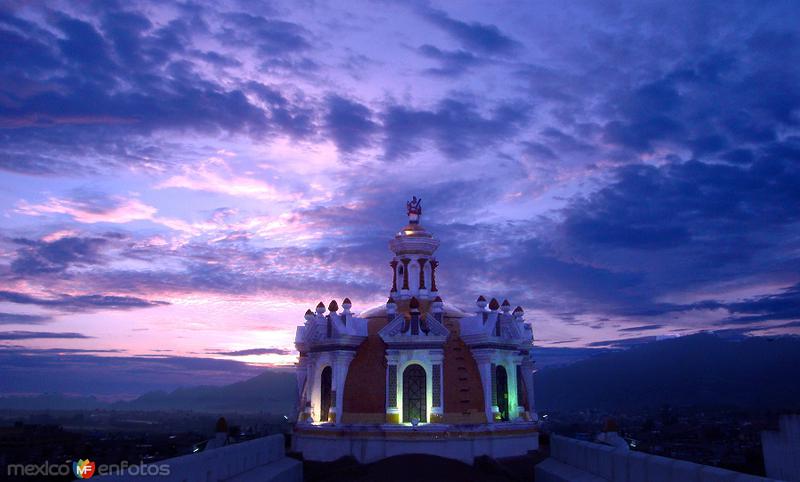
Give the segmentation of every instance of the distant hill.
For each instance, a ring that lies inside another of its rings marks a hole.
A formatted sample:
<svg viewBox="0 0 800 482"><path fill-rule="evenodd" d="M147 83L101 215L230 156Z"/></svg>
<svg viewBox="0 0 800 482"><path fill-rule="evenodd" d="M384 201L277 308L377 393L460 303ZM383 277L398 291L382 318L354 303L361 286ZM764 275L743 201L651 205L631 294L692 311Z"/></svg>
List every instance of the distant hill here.
<svg viewBox="0 0 800 482"><path fill-rule="evenodd" d="M57 393L46 393L33 396L14 396L0 397L0 410L39 410L43 411L52 410L91 410L103 408L107 408L108 404L93 397L77 397L67 396Z"/></svg>
<svg viewBox="0 0 800 482"><path fill-rule="evenodd" d="M569 365L578 361L590 358L612 350L608 348L579 348L557 347L542 347L535 345L533 349L533 355L535 362L537 368L541 369Z"/></svg>
<svg viewBox="0 0 800 482"><path fill-rule="evenodd" d="M712 334L699 334L633 346L625 350L541 351L537 355L551 358L549 367L541 369L535 375L536 404L539 410L569 410L593 408L602 410L656 408L664 405L729 406L786 409L800 409L800 337L752 337L739 340L724 339ZM295 374L290 370L269 370L253 378L224 386L202 386L178 389L171 392L149 392L132 401L105 403L92 397L66 397L56 394L45 394L32 397L0 397L0 409L46 409L87 410L99 408L125 410L189 410L201 412L264 412L289 415L294 408L296 393ZM565 366L574 357L583 359Z"/></svg>
<svg viewBox="0 0 800 482"><path fill-rule="evenodd" d="M43 410L88 410L101 409L158 411L163 410L188 410L200 412L244 412L251 413L264 412L289 415L294 409L296 394L296 380L294 372L286 370L269 370L257 376L247 380L223 386L202 386L177 389L171 392L157 391L147 393L133 400L110 403L106 403L91 397L71 397L58 394L45 394L29 397L14 396L0 398L0 409Z"/></svg>
<svg viewBox="0 0 800 482"><path fill-rule="evenodd" d="M222 386L202 386L177 389L169 393L161 391L149 392L134 400L126 402L115 402L110 408L122 410L187 410L216 412L220 411L265 412L290 415L294 408L297 388L295 374L291 371L268 371L244 381Z"/></svg>
<svg viewBox="0 0 800 482"><path fill-rule="evenodd" d="M800 408L800 337L750 337L740 340L727 340L712 334L699 334L634 346L626 350L609 352L566 366L542 369L535 376L536 403L539 410L569 410L591 408L606 410L623 409L655 408L665 405L727 406L795 409Z"/></svg>

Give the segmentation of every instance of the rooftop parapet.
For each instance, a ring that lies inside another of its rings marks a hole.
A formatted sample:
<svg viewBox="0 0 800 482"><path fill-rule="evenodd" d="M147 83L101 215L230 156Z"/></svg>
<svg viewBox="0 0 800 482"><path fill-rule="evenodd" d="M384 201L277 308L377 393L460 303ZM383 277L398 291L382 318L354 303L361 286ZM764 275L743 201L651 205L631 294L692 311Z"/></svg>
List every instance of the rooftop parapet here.
<svg viewBox="0 0 800 482"><path fill-rule="evenodd" d="M533 333L531 324L524 321L524 310L518 305L512 312L510 302L506 299L500 304L495 297L487 303L485 296L479 296L476 302L476 313L461 320L461 336L468 345L496 345L506 347L512 346L525 350L530 349L533 341Z"/></svg>
<svg viewBox="0 0 800 482"><path fill-rule="evenodd" d="M349 298L345 298L342 303L343 310L340 314L338 304L335 299L329 303L327 315L325 311L325 305L321 302L317 305L315 311L307 310L304 316L305 321L303 325L297 327L295 344L299 352L304 353L308 351L323 351L327 348L336 347L354 349L367 337L367 320L353 315L351 311L352 304Z"/></svg>

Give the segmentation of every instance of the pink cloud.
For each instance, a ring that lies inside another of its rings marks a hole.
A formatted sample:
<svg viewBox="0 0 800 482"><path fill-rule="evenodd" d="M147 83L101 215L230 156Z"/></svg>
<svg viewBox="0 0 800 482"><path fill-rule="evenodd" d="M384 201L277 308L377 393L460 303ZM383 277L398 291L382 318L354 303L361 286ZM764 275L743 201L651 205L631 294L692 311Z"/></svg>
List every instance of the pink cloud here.
<svg viewBox="0 0 800 482"><path fill-rule="evenodd" d="M98 207L87 202L78 200L59 199L51 197L46 202L38 204L31 204L23 200L17 206L18 213L34 216L40 216L50 214L63 214L71 217L78 222L90 224L102 222L113 223L127 223L132 221L152 219L156 212L156 208L143 203L137 199L115 196L109 199L113 202L110 206Z"/></svg>
<svg viewBox="0 0 800 482"><path fill-rule="evenodd" d="M248 177L238 176L230 172L226 162L220 158L212 157L198 168L188 169L182 174L171 177L155 186L160 189L169 188L180 188L192 190L218 193L238 197L247 197L261 200L276 201L289 201L297 199L298 195L281 192L269 183Z"/></svg>

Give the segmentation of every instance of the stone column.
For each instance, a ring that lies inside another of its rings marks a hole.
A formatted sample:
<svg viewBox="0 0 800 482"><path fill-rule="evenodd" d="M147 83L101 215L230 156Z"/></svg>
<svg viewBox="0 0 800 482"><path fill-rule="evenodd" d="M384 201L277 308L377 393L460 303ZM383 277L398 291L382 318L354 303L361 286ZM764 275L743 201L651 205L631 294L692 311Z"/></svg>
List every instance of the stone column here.
<svg viewBox="0 0 800 482"><path fill-rule="evenodd" d="M435 271L439 264L438 260L432 259L430 260L431 270L431 287L430 291L433 292L437 292L438 290L436 284L436 282Z"/></svg>
<svg viewBox="0 0 800 482"><path fill-rule="evenodd" d="M387 359L386 380L386 423L399 424L401 420L398 402L398 378L399 374L398 371L399 355L397 350L387 350L386 359Z"/></svg>
<svg viewBox="0 0 800 482"><path fill-rule="evenodd" d="M420 292L426 289L425 276L424 271L424 267L427 261L427 258L418 258L417 261L419 265L420 269L419 276L419 288Z"/></svg>
<svg viewBox="0 0 800 482"><path fill-rule="evenodd" d="M307 405L306 401L310 395L307 388L308 378L308 356L301 353L296 364L296 371L298 395L297 418L298 421L302 422L306 421L308 415L305 410Z"/></svg>
<svg viewBox="0 0 800 482"><path fill-rule="evenodd" d="M305 400L306 404L304 417L310 422L319 421L320 411L319 401L320 403L319 391L317 387L319 383L319 377L316 372L318 361L318 354L314 354L314 356L307 361L307 375L305 393Z"/></svg>
<svg viewBox="0 0 800 482"><path fill-rule="evenodd" d="M538 416L535 409L533 374L534 376L534 363L528 355L521 364L522 376L525 387L528 406L526 407L529 416L533 421L538 420Z"/></svg>
<svg viewBox="0 0 800 482"><path fill-rule="evenodd" d="M393 272L392 284L391 293L393 293L397 292L397 270L398 262L395 260L389 262Z"/></svg>
<svg viewBox="0 0 800 482"><path fill-rule="evenodd" d="M497 371L497 364L491 362L490 366L491 380L491 401L492 421L500 421L500 415L498 403L497 398L497 381L496 377Z"/></svg>
<svg viewBox="0 0 800 482"><path fill-rule="evenodd" d="M444 389L443 366L444 355L442 350L431 350L429 354L432 370L431 376L432 382L432 390L431 394L432 400L432 405L429 420L430 423L442 423L444 412Z"/></svg>
<svg viewBox="0 0 800 482"><path fill-rule="evenodd" d="M491 364L492 352L489 350L473 350L472 354L477 363L481 379L483 389L485 414L487 423L493 423L492 401L493 397L492 390L492 380L493 376L491 372Z"/></svg>
<svg viewBox="0 0 800 482"><path fill-rule="evenodd" d="M403 282L402 289L407 293L409 289L409 280L408 265L411 259L407 258L403 258L401 261L403 265Z"/></svg>
<svg viewBox="0 0 800 482"><path fill-rule="evenodd" d="M524 388L518 385L518 374L523 357L515 354L511 359L513 370L508 372L509 409L509 420L514 420L520 418L524 413L524 407L519 403L520 399L520 391Z"/></svg>
<svg viewBox="0 0 800 482"><path fill-rule="evenodd" d="M329 414L329 421L338 425L342 423L341 416L343 412L343 404L344 386L350 363L354 357L355 353L351 351L336 351L333 358L332 369L332 381L331 408Z"/></svg>

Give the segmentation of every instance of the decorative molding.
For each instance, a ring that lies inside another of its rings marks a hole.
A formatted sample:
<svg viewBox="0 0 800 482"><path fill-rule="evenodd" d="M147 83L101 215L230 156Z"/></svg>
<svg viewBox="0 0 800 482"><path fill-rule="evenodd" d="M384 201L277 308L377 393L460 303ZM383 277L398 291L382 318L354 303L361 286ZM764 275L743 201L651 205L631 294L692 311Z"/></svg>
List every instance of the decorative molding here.
<svg viewBox="0 0 800 482"><path fill-rule="evenodd" d="M429 329L427 334L422 331L412 335L410 330L403 332L404 326L407 321L403 315L397 314L395 318L378 332L383 341L390 345L402 344L405 345L413 345L418 344L423 345L438 344L444 344L449 335L449 331L444 325L428 313L423 320L427 323Z"/></svg>
<svg viewBox="0 0 800 482"><path fill-rule="evenodd" d="M388 389L388 395L387 406L391 408L397 407L397 365L390 365L387 367Z"/></svg>
<svg viewBox="0 0 800 482"><path fill-rule="evenodd" d="M492 363L491 366L491 382L492 406L497 406L497 391L496 368L496 364Z"/></svg>
<svg viewBox="0 0 800 482"><path fill-rule="evenodd" d="M432 407L441 407L441 364L432 364Z"/></svg>

